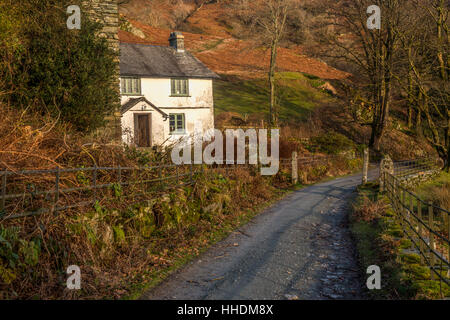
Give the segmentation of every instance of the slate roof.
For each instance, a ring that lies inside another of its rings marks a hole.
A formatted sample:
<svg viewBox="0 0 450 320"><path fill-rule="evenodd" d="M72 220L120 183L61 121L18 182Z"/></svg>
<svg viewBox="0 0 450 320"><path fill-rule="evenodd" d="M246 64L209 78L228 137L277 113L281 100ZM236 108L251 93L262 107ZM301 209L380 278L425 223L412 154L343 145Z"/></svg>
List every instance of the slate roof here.
<svg viewBox="0 0 450 320"><path fill-rule="evenodd" d="M220 77L208 68L200 61L187 51L183 52L177 52L173 47L167 47L151 45L126 43L122 42L120 45L120 72L121 76L161 77L178 77L201 78L212 79Z"/></svg>
<svg viewBox="0 0 450 320"><path fill-rule="evenodd" d="M164 118L168 118L168 115L149 101L144 97L140 97L138 98L130 98L126 103L121 106L121 113L123 114L129 110L137 104L141 102L145 102L146 103L157 111L161 113L162 114Z"/></svg>

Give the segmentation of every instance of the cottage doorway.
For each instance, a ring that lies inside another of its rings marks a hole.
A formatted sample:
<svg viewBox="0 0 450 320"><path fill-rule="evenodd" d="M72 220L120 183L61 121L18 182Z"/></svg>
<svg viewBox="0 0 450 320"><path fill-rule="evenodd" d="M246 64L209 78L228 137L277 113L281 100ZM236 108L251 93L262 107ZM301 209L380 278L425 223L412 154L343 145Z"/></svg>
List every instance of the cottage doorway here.
<svg viewBox="0 0 450 320"><path fill-rule="evenodd" d="M151 114L146 113L148 114L134 114L135 132L136 147L151 147Z"/></svg>

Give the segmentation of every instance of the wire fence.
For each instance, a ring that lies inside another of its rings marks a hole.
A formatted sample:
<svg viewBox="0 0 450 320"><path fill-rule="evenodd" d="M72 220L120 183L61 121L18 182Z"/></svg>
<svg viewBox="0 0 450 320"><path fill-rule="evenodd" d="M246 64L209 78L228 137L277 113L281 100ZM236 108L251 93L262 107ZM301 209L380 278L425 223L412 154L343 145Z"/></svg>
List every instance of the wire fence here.
<svg viewBox="0 0 450 320"><path fill-rule="evenodd" d="M418 172L425 169L431 162L424 162L421 160L413 163L413 169L404 169L409 162L404 162L397 166L399 169L400 177L387 172L383 172L381 177L384 181L386 191L395 211L398 215L405 234L411 241L420 254L422 264L429 267L432 279L438 277L442 289L442 282L450 285L449 276L450 278L450 243L449 239L450 231L450 212L424 200L412 192L406 189L402 184L401 177L412 172Z"/></svg>
<svg viewBox="0 0 450 320"><path fill-rule="evenodd" d="M93 167L68 169L34 170L27 170L15 172L6 170L0 172L0 221L38 215L45 213L56 213L60 211L93 205L100 200L112 198L119 193L121 198L132 197L136 202L151 193L158 193L193 183L195 174L203 167L168 165L161 165L148 167Z"/></svg>
<svg viewBox="0 0 450 320"><path fill-rule="evenodd" d="M61 211L92 206L99 202L105 203L116 198L119 193L121 199L127 200L127 205L141 202L159 193L163 193L184 186L194 184L199 174L205 170L217 170L225 174L229 174L239 168L243 168L257 174L261 165L240 164L206 165L182 165L169 164L145 167L85 167L64 169L60 168L44 170L0 171L0 221L35 216L46 213L56 214ZM333 159L337 159L337 156L314 156L300 157L296 160L299 168L324 164ZM287 166L292 169L292 159L279 159L280 169Z"/></svg>
<svg viewBox="0 0 450 320"><path fill-rule="evenodd" d="M299 169L310 166L325 165L332 161L336 161L347 159L357 159L362 157L358 154L350 157L342 156L344 155L314 155L303 157L300 156L293 160L296 162ZM293 158L287 159L280 159L280 168L285 169L292 169L292 164Z"/></svg>
<svg viewBox="0 0 450 320"><path fill-rule="evenodd" d="M0 222L7 220L36 216L46 213L56 214L62 211L84 207L91 207L97 203L104 205L119 198L127 205L137 204L178 188L193 184L197 181L198 177L206 171L213 171L227 175L233 174L238 167L255 174L260 167L247 164L239 165L235 164L213 165L178 165L172 164L143 167L87 167L64 169L59 168L46 170L0 171Z"/></svg>
<svg viewBox="0 0 450 320"><path fill-rule="evenodd" d="M299 167L305 166L309 166L328 163L328 161L336 157L332 156L317 156L313 155L315 156L301 157L297 157L297 163ZM286 168L291 166L292 164L292 158L290 159L280 159L280 165L282 168Z"/></svg>
<svg viewBox="0 0 450 320"><path fill-rule="evenodd" d="M418 159L401 161L394 162L394 175L398 177L406 177L423 173L426 173L430 171L438 168L440 164L438 160L430 158L422 158Z"/></svg>

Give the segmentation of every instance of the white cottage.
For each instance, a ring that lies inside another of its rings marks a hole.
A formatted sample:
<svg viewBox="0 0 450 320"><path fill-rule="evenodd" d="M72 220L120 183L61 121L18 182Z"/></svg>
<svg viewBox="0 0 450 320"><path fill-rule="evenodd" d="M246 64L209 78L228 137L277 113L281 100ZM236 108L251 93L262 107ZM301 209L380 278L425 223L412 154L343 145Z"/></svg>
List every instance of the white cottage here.
<svg viewBox="0 0 450 320"><path fill-rule="evenodd" d="M193 134L195 126L205 130L214 128L213 89L212 80L219 77L192 55L184 49L184 38L180 32L172 32L169 41L169 47L151 45L124 43L120 43L120 60L122 131L122 138L125 143L139 147L148 147L167 144L184 136Z"/></svg>

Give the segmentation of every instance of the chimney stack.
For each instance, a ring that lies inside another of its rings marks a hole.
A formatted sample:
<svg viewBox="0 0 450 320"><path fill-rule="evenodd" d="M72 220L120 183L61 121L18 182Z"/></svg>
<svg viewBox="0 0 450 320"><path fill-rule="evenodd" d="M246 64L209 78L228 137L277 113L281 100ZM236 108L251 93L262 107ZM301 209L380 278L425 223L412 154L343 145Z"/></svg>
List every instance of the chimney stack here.
<svg viewBox="0 0 450 320"><path fill-rule="evenodd" d="M184 46L184 37L181 32L172 32L170 35L169 42L170 46L176 50L178 52L183 52L185 51Z"/></svg>

